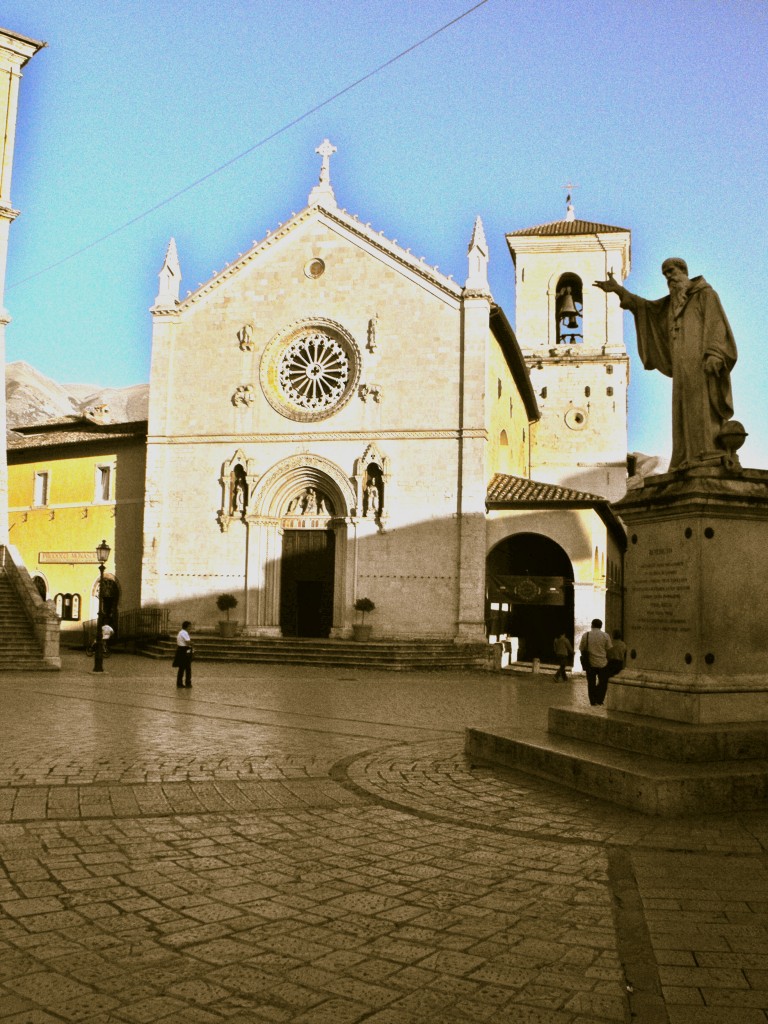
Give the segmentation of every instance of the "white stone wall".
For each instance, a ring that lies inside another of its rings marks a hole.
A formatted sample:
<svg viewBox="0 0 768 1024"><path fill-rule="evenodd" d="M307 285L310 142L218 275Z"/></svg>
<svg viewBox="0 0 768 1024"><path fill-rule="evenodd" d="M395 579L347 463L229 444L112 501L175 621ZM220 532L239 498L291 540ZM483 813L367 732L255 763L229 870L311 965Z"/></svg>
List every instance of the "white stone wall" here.
<svg viewBox="0 0 768 1024"><path fill-rule="evenodd" d="M371 442L388 462L381 523L359 519L359 509L335 509L352 520L345 528L347 567L340 577L343 588L340 629L351 627L355 596L370 596L378 606L371 621L380 635L455 635L458 611L459 519L459 414L462 356L474 380L480 379L479 410L466 422L481 459L472 469L473 511L482 513L485 491L483 400L488 332L486 311L483 336L476 326L464 337L458 289L442 290L403 270L383 254L372 254L327 222L320 210L209 293L182 305L176 313L156 315L153 348L145 529L144 602L171 605L174 618L190 617L199 626L216 622L215 595L229 590L242 598L252 618L268 578L269 545L253 542L251 548L265 564L249 566L246 594L245 523L233 522L223 533L216 519L222 506L221 467L241 450L258 479L285 460L301 454L328 460L356 488L355 470ZM275 335L291 324L317 316L340 324L355 340L361 356L360 383L378 389L378 400L355 393L342 408L319 422L303 423L286 418L265 399L260 382L260 358ZM327 269L317 280L303 272L310 258L322 258ZM237 387L253 387L251 404L232 404ZM242 348L237 334L247 323L252 349ZM476 615L482 622L482 585ZM375 337L371 343L370 321L375 318Z"/></svg>

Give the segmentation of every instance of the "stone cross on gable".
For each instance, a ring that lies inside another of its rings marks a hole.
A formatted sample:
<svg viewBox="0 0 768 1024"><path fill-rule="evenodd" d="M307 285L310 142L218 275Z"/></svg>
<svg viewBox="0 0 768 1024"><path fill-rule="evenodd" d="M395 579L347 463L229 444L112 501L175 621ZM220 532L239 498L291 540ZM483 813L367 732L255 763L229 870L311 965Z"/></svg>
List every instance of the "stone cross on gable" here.
<svg viewBox="0 0 768 1024"><path fill-rule="evenodd" d="M319 182L323 184L330 183L330 175L329 164L331 155L338 150L327 138L315 150L322 158L322 163L320 173Z"/></svg>
<svg viewBox="0 0 768 1024"><path fill-rule="evenodd" d="M311 190L309 198L309 205L320 203L327 206L336 207L336 199L330 181L330 157L338 150L327 138L314 150L322 157L322 161L318 184Z"/></svg>

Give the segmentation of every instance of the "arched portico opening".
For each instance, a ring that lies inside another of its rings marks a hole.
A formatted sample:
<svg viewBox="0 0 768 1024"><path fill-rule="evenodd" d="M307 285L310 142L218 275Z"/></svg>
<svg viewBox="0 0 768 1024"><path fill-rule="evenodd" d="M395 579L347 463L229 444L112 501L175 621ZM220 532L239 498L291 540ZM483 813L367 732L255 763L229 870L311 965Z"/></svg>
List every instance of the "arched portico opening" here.
<svg viewBox="0 0 768 1024"><path fill-rule="evenodd" d="M508 537L495 546L486 558L486 621L489 634L505 634L519 639L518 656L522 661L537 658L550 662L554 661L553 645L555 637L564 632L573 643L574 635L574 575L572 563L560 545L544 535L532 533L519 533Z"/></svg>

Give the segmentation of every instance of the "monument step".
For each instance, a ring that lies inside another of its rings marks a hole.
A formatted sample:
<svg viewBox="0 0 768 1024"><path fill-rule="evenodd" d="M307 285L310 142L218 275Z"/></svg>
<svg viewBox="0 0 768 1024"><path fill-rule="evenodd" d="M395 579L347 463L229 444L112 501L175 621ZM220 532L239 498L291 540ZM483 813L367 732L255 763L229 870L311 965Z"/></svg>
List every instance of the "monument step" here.
<svg viewBox="0 0 768 1024"><path fill-rule="evenodd" d="M578 709L554 706L549 708L548 717L549 733L647 755L665 760L690 763L768 759L768 722L739 722L695 725L612 710L607 708Z"/></svg>
<svg viewBox="0 0 768 1024"><path fill-rule="evenodd" d="M666 817L765 808L768 801L768 760L728 761L686 764L540 731L521 734L467 729L465 739L465 751L475 761L517 769L590 795L651 815Z"/></svg>

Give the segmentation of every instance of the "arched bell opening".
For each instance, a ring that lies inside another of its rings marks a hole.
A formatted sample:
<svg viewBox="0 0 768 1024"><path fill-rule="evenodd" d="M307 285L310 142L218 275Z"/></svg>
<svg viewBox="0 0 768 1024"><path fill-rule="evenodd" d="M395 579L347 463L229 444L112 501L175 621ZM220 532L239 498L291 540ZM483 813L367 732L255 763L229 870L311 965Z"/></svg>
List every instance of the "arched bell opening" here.
<svg viewBox="0 0 768 1024"><path fill-rule="evenodd" d="M490 551L486 560L486 622L488 635L518 637L518 659L529 661L536 658L549 662L554 662L553 640L563 632L573 643L574 635L574 575L572 563L564 550L547 536L531 533L521 533L505 538Z"/></svg>
<svg viewBox="0 0 768 1024"><path fill-rule="evenodd" d="M560 276L557 284L555 308L556 320L556 335L558 344L569 345L582 343L583 339L583 287L581 279L577 274L567 273Z"/></svg>

